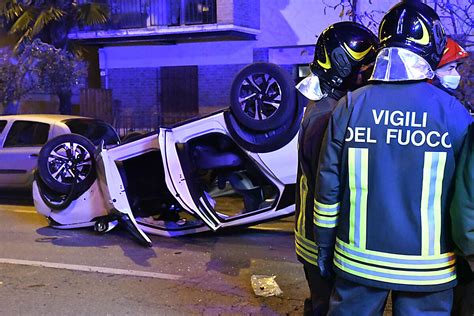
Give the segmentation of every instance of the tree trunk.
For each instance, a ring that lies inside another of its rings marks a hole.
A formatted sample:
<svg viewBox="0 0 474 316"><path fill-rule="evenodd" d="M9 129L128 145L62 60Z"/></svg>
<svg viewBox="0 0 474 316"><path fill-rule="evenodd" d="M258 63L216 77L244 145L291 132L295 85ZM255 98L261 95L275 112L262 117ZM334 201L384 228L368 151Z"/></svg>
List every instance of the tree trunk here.
<svg viewBox="0 0 474 316"><path fill-rule="evenodd" d="M353 13L351 19L353 22L357 22L357 20L358 16L357 11L358 10L357 3L358 5L357 0L353 0L352 3L352 9Z"/></svg>
<svg viewBox="0 0 474 316"><path fill-rule="evenodd" d="M65 92L61 92L56 95L59 97L59 110L60 114L64 114L68 115L72 114L72 103L71 101L72 93L71 91L67 91Z"/></svg>

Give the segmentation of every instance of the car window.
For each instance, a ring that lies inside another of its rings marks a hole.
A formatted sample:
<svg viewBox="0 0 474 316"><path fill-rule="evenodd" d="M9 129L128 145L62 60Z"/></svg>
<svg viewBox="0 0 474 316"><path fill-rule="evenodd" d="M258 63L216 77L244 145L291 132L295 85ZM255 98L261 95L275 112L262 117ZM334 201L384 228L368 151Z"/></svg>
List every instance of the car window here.
<svg viewBox="0 0 474 316"><path fill-rule="evenodd" d="M4 147L31 146L40 146L46 143L48 139L48 135L50 126L49 124L35 122L23 121L17 121L13 123L13 124L8 134L5 142Z"/></svg>
<svg viewBox="0 0 474 316"><path fill-rule="evenodd" d="M0 134L2 133L7 123L7 121L5 120L0 120Z"/></svg>
<svg viewBox="0 0 474 316"><path fill-rule="evenodd" d="M98 146L103 139L106 146L119 143L119 138L113 127L105 122L98 120L92 120L75 119L63 122L68 126L72 133L79 134L91 140L94 145Z"/></svg>

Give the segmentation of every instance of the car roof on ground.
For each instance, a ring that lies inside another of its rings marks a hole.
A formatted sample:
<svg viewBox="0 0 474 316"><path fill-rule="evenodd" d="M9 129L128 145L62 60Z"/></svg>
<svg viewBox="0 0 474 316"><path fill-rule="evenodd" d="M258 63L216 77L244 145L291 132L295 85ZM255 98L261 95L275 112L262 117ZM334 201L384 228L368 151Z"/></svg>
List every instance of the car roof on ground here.
<svg viewBox="0 0 474 316"><path fill-rule="evenodd" d="M95 119L95 118L79 116L71 115L49 114L18 114L16 115L0 115L0 120L27 120L45 123L52 124L66 120L71 119Z"/></svg>

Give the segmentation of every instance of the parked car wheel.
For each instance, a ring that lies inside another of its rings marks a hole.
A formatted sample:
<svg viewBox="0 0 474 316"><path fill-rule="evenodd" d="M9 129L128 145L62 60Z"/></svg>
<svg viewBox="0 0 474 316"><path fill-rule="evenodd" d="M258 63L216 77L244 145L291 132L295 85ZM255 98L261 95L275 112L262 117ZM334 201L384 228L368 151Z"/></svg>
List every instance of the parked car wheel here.
<svg viewBox="0 0 474 316"><path fill-rule="evenodd" d="M230 108L232 113L236 118L240 124L247 128L258 131L266 131L274 129L284 124L287 120L291 119L296 107L295 87L293 81L287 72L277 65L269 63L254 63L242 69L237 75L232 83Z"/></svg>
<svg viewBox="0 0 474 316"><path fill-rule="evenodd" d="M75 192L82 192L88 189L92 184L96 177L94 154L95 148L92 142L80 135L76 134L65 134L52 139L47 143L43 147L39 153L38 162L38 170L41 178L49 188L59 193L69 193L73 184Z"/></svg>

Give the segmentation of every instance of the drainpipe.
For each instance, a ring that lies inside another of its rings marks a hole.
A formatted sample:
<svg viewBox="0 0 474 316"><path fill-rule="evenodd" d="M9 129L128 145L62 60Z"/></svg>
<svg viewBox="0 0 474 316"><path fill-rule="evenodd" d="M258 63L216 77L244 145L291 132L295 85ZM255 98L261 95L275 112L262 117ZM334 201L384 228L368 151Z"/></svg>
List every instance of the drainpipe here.
<svg viewBox="0 0 474 316"><path fill-rule="evenodd" d="M100 73L101 79L103 79L104 84L104 88L107 89L109 88L109 84L108 67L107 54L104 48L100 48L102 49L99 49L99 61Z"/></svg>

